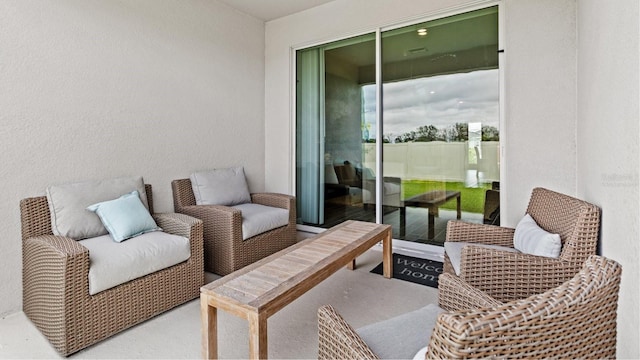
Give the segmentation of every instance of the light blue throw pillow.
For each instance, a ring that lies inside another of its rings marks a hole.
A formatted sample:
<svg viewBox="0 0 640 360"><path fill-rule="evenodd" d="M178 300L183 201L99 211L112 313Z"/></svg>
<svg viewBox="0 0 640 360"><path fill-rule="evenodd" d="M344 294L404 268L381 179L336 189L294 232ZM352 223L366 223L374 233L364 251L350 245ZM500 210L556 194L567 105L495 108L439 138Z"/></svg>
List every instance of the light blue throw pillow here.
<svg viewBox="0 0 640 360"><path fill-rule="evenodd" d="M147 232L161 230L157 225L140 199L138 191L134 191L116 199L102 202L91 205L86 209L96 213L114 241L121 242L125 240Z"/></svg>

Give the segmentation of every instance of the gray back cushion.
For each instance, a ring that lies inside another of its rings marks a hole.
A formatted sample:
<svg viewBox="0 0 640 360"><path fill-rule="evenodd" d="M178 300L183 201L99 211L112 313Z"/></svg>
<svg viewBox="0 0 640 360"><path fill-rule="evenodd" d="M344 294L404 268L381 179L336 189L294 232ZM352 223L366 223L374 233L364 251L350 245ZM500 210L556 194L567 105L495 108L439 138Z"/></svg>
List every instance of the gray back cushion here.
<svg viewBox="0 0 640 360"><path fill-rule="evenodd" d="M134 177L89 181L50 186L45 190L51 215L52 231L54 235L65 236L78 240L108 234L100 219L94 212L87 210L87 207L93 204L118 198L123 195L137 190L143 204L148 210L148 205L143 177Z"/></svg>
<svg viewBox="0 0 640 360"><path fill-rule="evenodd" d="M364 340L374 353L378 355L381 359L413 359L417 352L428 345L430 337L437 320L437 316L446 311L433 304L429 305L414 311L403 314L393 318L369 325L363 327L356 330L359 336Z"/></svg>
<svg viewBox="0 0 640 360"><path fill-rule="evenodd" d="M195 172L190 177L192 188L197 205L221 205L230 206L239 204L250 203L251 199L243 168L244 167L235 167L231 168L217 169L207 171Z"/></svg>

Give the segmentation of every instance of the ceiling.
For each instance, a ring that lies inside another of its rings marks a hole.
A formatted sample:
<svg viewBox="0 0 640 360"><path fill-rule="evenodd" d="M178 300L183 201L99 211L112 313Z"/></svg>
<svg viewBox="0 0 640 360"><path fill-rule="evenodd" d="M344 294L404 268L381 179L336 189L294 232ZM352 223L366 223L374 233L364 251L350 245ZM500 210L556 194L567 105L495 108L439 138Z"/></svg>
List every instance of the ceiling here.
<svg viewBox="0 0 640 360"><path fill-rule="evenodd" d="M487 8L408 26L385 32L383 36L382 56L385 62L395 62L419 58L430 58L434 61L450 58L455 58L457 53L475 48L498 45L498 37L497 26L498 16L496 8ZM343 41L344 45L334 45L330 51L332 56L340 58L344 61L359 66L371 65L375 63L375 37L373 31L372 33ZM416 30L421 28L428 29L428 34L424 36L419 36Z"/></svg>
<svg viewBox="0 0 640 360"><path fill-rule="evenodd" d="M217 0L242 12L264 21L269 21L299 12L333 1L334 0Z"/></svg>
<svg viewBox="0 0 640 360"><path fill-rule="evenodd" d="M496 68L498 59L498 17L497 8L493 7L473 11L383 32L381 42L384 81L395 81L423 76L429 76ZM358 68L358 82L363 83L375 83L375 73L376 54L374 33L368 34L320 46L324 52L326 65L330 72L351 68ZM427 29L427 35L419 35L418 29Z"/></svg>

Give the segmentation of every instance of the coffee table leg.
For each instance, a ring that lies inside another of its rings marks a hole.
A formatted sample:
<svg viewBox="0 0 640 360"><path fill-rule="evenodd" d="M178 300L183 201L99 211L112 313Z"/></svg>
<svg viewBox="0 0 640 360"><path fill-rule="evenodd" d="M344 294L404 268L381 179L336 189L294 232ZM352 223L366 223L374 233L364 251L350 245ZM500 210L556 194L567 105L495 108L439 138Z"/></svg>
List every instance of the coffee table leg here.
<svg viewBox="0 0 640 360"><path fill-rule="evenodd" d="M434 230L435 224L435 215L432 214L431 208L429 208L428 215L428 239L434 239L435 233L435 228Z"/></svg>
<svg viewBox="0 0 640 360"><path fill-rule="evenodd" d="M386 234L383 240L383 276L386 278L391 278L393 273L392 247L392 234L390 229Z"/></svg>
<svg viewBox="0 0 640 360"><path fill-rule="evenodd" d="M248 317L249 327L249 346L250 348L249 359L268 359L267 334L267 319L266 315L257 313L250 313Z"/></svg>
<svg viewBox="0 0 640 360"><path fill-rule="evenodd" d="M202 353L202 357L205 359L217 359L217 308L208 305L208 296L201 294L201 319Z"/></svg>
<svg viewBox="0 0 640 360"><path fill-rule="evenodd" d="M354 270L356 267L356 259L353 259L352 261L347 264L347 268L350 270Z"/></svg>

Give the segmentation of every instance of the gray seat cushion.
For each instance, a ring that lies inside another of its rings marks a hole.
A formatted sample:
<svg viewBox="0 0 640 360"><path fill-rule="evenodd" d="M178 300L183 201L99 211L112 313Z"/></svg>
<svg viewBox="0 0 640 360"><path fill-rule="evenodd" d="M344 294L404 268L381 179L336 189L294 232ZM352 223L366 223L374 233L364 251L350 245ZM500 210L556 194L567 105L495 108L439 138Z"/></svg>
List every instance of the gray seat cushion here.
<svg viewBox="0 0 640 360"><path fill-rule="evenodd" d="M475 243L463 242L444 242L444 250L448 257L455 271L456 275L460 275L461 252L464 246L471 245L481 247L495 249L510 252L520 252L513 248L494 245L479 244Z"/></svg>
<svg viewBox="0 0 640 360"><path fill-rule="evenodd" d="M289 219L289 211L285 209L258 204L250 203L231 206L242 211L242 230L243 240L245 240L268 231L284 226L288 225Z"/></svg>
<svg viewBox="0 0 640 360"><path fill-rule="evenodd" d="M414 311L403 314L393 318L359 328L356 331L372 350L376 354L382 359L412 359L418 351L428 345L430 337L439 314L445 311L434 304L429 305Z"/></svg>
<svg viewBox="0 0 640 360"><path fill-rule="evenodd" d="M90 265L89 272L89 293L93 295L121 284L186 261L190 256L190 243L188 238L157 231L140 235L122 242L114 242L109 235L101 236L78 241L89 250Z"/></svg>

